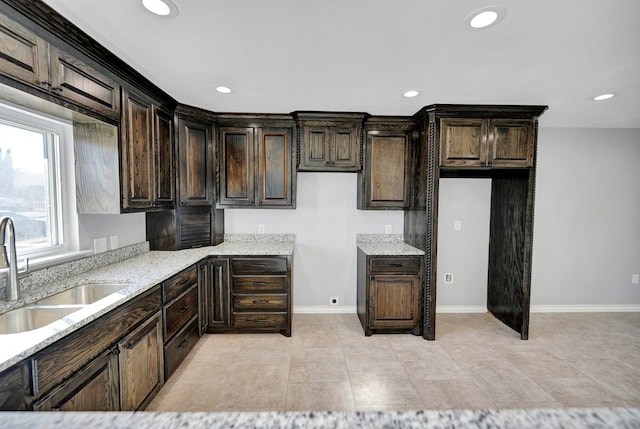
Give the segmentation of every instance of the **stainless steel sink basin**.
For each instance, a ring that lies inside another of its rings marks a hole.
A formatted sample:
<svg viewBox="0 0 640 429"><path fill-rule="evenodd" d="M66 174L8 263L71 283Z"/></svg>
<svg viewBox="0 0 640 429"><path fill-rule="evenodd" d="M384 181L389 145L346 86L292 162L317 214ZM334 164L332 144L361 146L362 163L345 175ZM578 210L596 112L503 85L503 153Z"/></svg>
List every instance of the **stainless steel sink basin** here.
<svg viewBox="0 0 640 429"><path fill-rule="evenodd" d="M0 315L0 334L10 334L24 332L40 328L56 321L78 310L78 307L33 307L29 306L12 310L4 314Z"/></svg>
<svg viewBox="0 0 640 429"><path fill-rule="evenodd" d="M83 284L35 302L33 306L83 306L91 304L105 297L121 290L127 286L127 284L119 283L90 283Z"/></svg>

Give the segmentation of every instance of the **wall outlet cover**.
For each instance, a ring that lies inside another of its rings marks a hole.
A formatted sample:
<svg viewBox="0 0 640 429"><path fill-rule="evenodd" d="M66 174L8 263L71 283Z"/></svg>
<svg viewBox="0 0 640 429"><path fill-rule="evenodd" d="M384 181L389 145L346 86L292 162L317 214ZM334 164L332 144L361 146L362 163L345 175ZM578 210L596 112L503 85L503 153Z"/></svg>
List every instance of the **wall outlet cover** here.
<svg viewBox="0 0 640 429"><path fill-rule="evenodd" d="M110 248L111 250L115 250L119 248L119 243L117 234L112 236L110 236Z"/></svg>
<svg viewBox="0 0 640 429"><path fill-rule="evenodd" d="M107 238L105 237L100 237L102 238L97 238L93 240L94 248L94 254L97 254L102 253L107 251Z"/></svg>
<svg viewBox="0 0 640 429"><path fill-rule="evenodd" d="M337 296L333 296L329 298L330 304L330 305L335 306L339 305L339 300Z"/></svg>

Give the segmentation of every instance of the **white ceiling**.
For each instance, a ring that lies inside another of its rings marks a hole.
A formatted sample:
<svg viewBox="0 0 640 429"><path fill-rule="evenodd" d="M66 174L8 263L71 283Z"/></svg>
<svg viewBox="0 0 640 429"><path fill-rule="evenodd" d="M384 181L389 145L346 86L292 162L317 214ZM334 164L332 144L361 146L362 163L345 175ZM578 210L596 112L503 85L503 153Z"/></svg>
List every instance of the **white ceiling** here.
<svg viewBox="0 0 640 429"><path fill-rule="evenodd" d="M480 32L465 29L464 20L471 12L496 2L486 0L172 0L180 10L177 18L158 18L142 8L139 0L44 0L63 15L180 102L219 112L287 113L296 110L364 111L378 115L411 115L425 105L439 103L514 104L549 104L549 109L541 118L541 126L640 128L640 0L497 0L508 12L502 23ZM420 88L421 95L411 100L401 97L403 89ZM618 95L609 101L593 102L592 96L611 91ZM233 94L219 95L214 88L220 84L234 88Z"/></svg>

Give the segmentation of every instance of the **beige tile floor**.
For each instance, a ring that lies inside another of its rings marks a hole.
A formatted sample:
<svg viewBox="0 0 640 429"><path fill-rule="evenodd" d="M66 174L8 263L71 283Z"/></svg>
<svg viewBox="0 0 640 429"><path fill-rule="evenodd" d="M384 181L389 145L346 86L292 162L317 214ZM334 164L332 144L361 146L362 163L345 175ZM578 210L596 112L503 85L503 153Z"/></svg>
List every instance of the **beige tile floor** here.
<svg viewBox="0 0 640 429"><path fill-rule="evenodd" d="M292 338L286 338L278 334L233 334L205 335L148 407L148 411L346 411L481 408L577 407L640 407L640 313L536 313L531 315L530 339L526 341L488 314L437 314L437 341L429 341L407 334L374 335L366 338L355 314L294 314Z"/></svg>

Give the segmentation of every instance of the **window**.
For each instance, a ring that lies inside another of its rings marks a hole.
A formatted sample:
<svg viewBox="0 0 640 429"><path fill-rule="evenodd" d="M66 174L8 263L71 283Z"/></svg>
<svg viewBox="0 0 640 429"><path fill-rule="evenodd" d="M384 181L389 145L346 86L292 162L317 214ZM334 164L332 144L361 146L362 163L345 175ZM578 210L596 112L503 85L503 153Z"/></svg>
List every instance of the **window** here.
<svg viewBox="0 0 640 429"><path fill-rule="evenodd" d="M71 136L71 125L9 106L0 104L0 217L10 216L14 222L16 237L16 247L19 258L46 256L68 250L69 246L66 231L68 224L65 220L65 204L67 193L63 185L63 162L67 137Z"/></svg>

